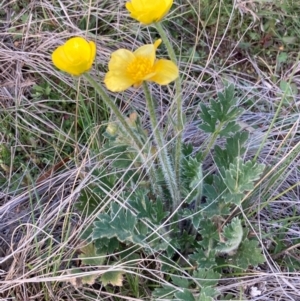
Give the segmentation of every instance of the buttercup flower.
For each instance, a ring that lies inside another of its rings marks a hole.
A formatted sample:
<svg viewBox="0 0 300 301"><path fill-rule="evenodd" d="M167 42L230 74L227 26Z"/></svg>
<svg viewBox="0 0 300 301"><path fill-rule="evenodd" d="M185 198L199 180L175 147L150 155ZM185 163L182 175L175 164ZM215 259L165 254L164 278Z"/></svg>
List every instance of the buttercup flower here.
<svg viewBox="0 0 300 301"><path fill-rule="evenodd" d="M127 10L130 12L132 18L136 19L136 20L145 25L152 24L150 23L158 22L167 14L171 7L173 3L173 0L131 0L131 2L127 2L126 5Z"/></svg>
<svg viewBox="0 0 300 301"><path fill-rule="evenodd" d="M156 49L161 43L161 38L153 44L144 45L133 52L125 49L120 49L112 53L110 61L108 65L108 71L105 77L104 82L107 88L108 89L113 92L118 92L123 91L132 86L139 87L143 81L151 81L162 85L166 85L175 80L178 76L179 72L177 66L172 61L164 59L156 60Z"/></svg>
<svg viewBox="0 0 300 301"><path fill-rule="evenodd" d="M89 42L84 39L85 38L79 37L75 37L68 40L65 44L60 46L53 51L52 56L52 60L54 65L59 69L73 75L78 76L90 69L92 65L95 58L96 52L96 47L95 43L91 41Z"/></svg>

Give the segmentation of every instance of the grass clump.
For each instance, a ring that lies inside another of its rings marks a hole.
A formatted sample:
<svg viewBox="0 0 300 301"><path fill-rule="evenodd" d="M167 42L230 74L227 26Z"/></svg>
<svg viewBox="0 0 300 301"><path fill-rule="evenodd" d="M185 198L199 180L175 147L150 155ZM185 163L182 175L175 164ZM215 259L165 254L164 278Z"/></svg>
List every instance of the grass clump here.
<svg viewBox="0 0 300 301"><path fill-rule="evenodd" d="M200 1L176 1L160 26L142 26L130 18L122 5L116 7L108 1L41 2L30 5L28 1L4 4L0 19L4 34L0 40L1 56L0 118L3 130L0 135L0 232L1 298L52 300L103 300L224 300L297 300L299 287L299 201L299 166L298 57L299 23L296 17L300 6L293 1L265 2ZM171 59L179 68L180 76L174 84L161 86L151 83L119 93L112 93L101 86L111 53L119 49L135 50L144 44L151 44L160 37L164 41L157 53L158 58ZM89 73L80 77L72 77L54 68L49 57L54 49L73 36L81 36L97 44L97 58Z"/></svg>

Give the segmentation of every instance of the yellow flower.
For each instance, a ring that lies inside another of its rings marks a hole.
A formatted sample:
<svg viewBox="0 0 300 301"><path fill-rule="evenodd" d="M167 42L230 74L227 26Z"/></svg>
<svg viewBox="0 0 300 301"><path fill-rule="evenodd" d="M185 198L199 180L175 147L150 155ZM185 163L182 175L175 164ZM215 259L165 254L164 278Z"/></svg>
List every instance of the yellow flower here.
<svg viewBox="0 0 300 301"><path fill-rule="evenodd" d="M92 65L95 58L96 52L96 46L94 42L87 42L84 38L80 37L75 37L68 40L65 44L60 46L53 51L52 56L52 60L54 65L59 69L73 75L78 76L90 69Z"/></svg>
<svg viewBox="0 0 300 301"><path fill-rule="evenodd" d="M153 44L144 45L133 52L125 49L120 49L112 53L110 61L108 65L109 70L106 75L104 81L106 86L110 91L117 92L123 91L132 86L139 87L143 81L151 81L161 85L166 85L175 80L178 76L179 72L177 66L172 61L164 59L156 60L156 50L161 42L161 38Z"/></svg>
<svg viewBox="0 0 300 301"><path fill-rule="evenodd" d="M127 2L126 5L127 10L130 12L132 18L136 19L136 20L145 25L152 24L150 23L158 22L167 14L171 7L173 3L173 0L131 0L131 2Z"/></svg>

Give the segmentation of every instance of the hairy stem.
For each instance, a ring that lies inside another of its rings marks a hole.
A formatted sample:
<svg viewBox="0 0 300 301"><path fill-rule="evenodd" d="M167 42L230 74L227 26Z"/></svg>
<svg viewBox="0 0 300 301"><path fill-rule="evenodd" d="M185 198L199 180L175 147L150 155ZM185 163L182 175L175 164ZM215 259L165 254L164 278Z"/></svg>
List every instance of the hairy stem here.
<svg viewBox="0 0 300 301"><path fill-rule="evenodd" d="M156 173L154 168L151 163L147 158L144 158L144 156L142 152L143 150L143 145L132 129L129 125L117 106L115 104L110 98L105 91L102 86L93 79L88 73L84 73L84 76L88 81L95 89L98 92L102 99L105 103L113 112L116 116L118 120L121 124L125 130L127 134L131 137L136 146L135 148L138 150L142 160L146 165L147 167L147 171L151 180L152 189L157 192L161 191L161 187L158 187L156 179L157 179Z"/></svg>
<svg viewBox="0 0 300 301"><path fill-rule="evenodd" d="M113 112L116 116L118 120L133 140L139 150L143 148L143 146L141 142L130 127L126 120L119 110L117 106L115 104L110 98L105 91L102 86L93 79L88 73L83 73L84 76L95 89L98 92L102 99L105 103Z"/></svg>
<svg viewBox="0 0 300 301"><path fill-rule="evenodd" d="M180 169L182 153L182 133L184 125L182 109L182 100L181 81L179 76L175 81L175 87L176 115L177 115L176 126L177 135L176 139L175 158L175 168L176 180L179 185L180 181ZM163 41L167 49L168 54L171 60L177 65L177 59L172 45L161 23L155 23L155 26Z"/></svg>
<svg viewBox="0 0 300 301"><path fill-rule="evenodd" d="M143 85L146 101L147 106L149 113L151 123L154 136L158 149L158 155L159 159L164 175L164 177L169 188L170 193L172 198L172 205L173 213L177 209L180 203L180 197L179 188L177 184L173 168L170 161L164 139L160 131L159 132L158 124L155 111L155 106L154 101L150 93L146 82L144 82Z"/></svg>

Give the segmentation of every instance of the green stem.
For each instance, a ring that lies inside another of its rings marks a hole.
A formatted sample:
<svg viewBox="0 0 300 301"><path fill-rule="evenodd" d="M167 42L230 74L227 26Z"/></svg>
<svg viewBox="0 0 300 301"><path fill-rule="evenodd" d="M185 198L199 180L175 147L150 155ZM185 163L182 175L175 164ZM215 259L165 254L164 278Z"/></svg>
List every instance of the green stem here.
<svg viewBox="0 0 300 301"><path fill-rule="evenodd" d="M177 185L176 179L174 176L174 172L170 161L165 143L162 135L158 128L158 124L155 111L155 106L154 101L149 91L147 83L143 81L143 85L146 101L147 106L149 113L150 119L154 136L158 149L158 155L159 159L164 175L166 182L169 188L172 199L172 208L174 213L178 207L180 203L180 199L179 188Z"/></svg>
<svg viewBox="0 0 300 301"><path fill-rule="evenodd" d="M216 139L217 139L220 132L223 126L223 123L220 123L217 128L215 132L213 133L212 137L207 146L205 151L203 152L202 157L202 162L203 162L210 151L212 147L215 143Z"/></svg>
<svg viewBox="0 0 300 301"><path fill-rule="evenodd" d="M88 73L83 73L84 76L95 89L98 92L102 99L106 104L113 112L116 116L118 120L122 125L126 131L129 136L131 137L135 144L140 154L142 161L146 164L148 173L150 178L153 191L160 193L162 188L157 185L157 177L156 172L154 168L149 160L143 156L142 150L144 146L128 124L126 120L121 113L118 108L115 104L110 98L105 91L102 86L93 79Z"/></svg>
<svg viewBox="0 0 300 301"><path fill-rule="evenodd" d="M143 146L141 142L130 127L126 121L126 120L119 110L117 106L115 104L110 98L105 91L102 86L93 79L88 73L83 73L84 76L95 89L98 92L102 99L106 104L113 112L116 116L118 120L133 140L139 150L140 150L144 147Z"/></svg>
<svg viewBox="0 0 300 301"><path fill-rule="evenodd" d="M177 133L176 141L175 156L175 168L176 180L179 185L180 181L180 168L182 152L182 134L184 126L183 116L182 109L182 102L181 81L179 76L175 81L175 91L176 89L175 95L177 119L176 127ZM155 27L157 30L167 49L168 54L170 58L176 65L178 64L175 52L171 43L168 38L166 33L161 23L155 23Z"/></svg>
<svg viewBox="0 0 300 301"><path fill-rule="evenodd" d="M168 55L169 55L171 60L177 65L177 60L176 55L174 51L173 47L169 40L165 31L161 23L155 23L155 27L157 30L167 49Z"/></svg>

